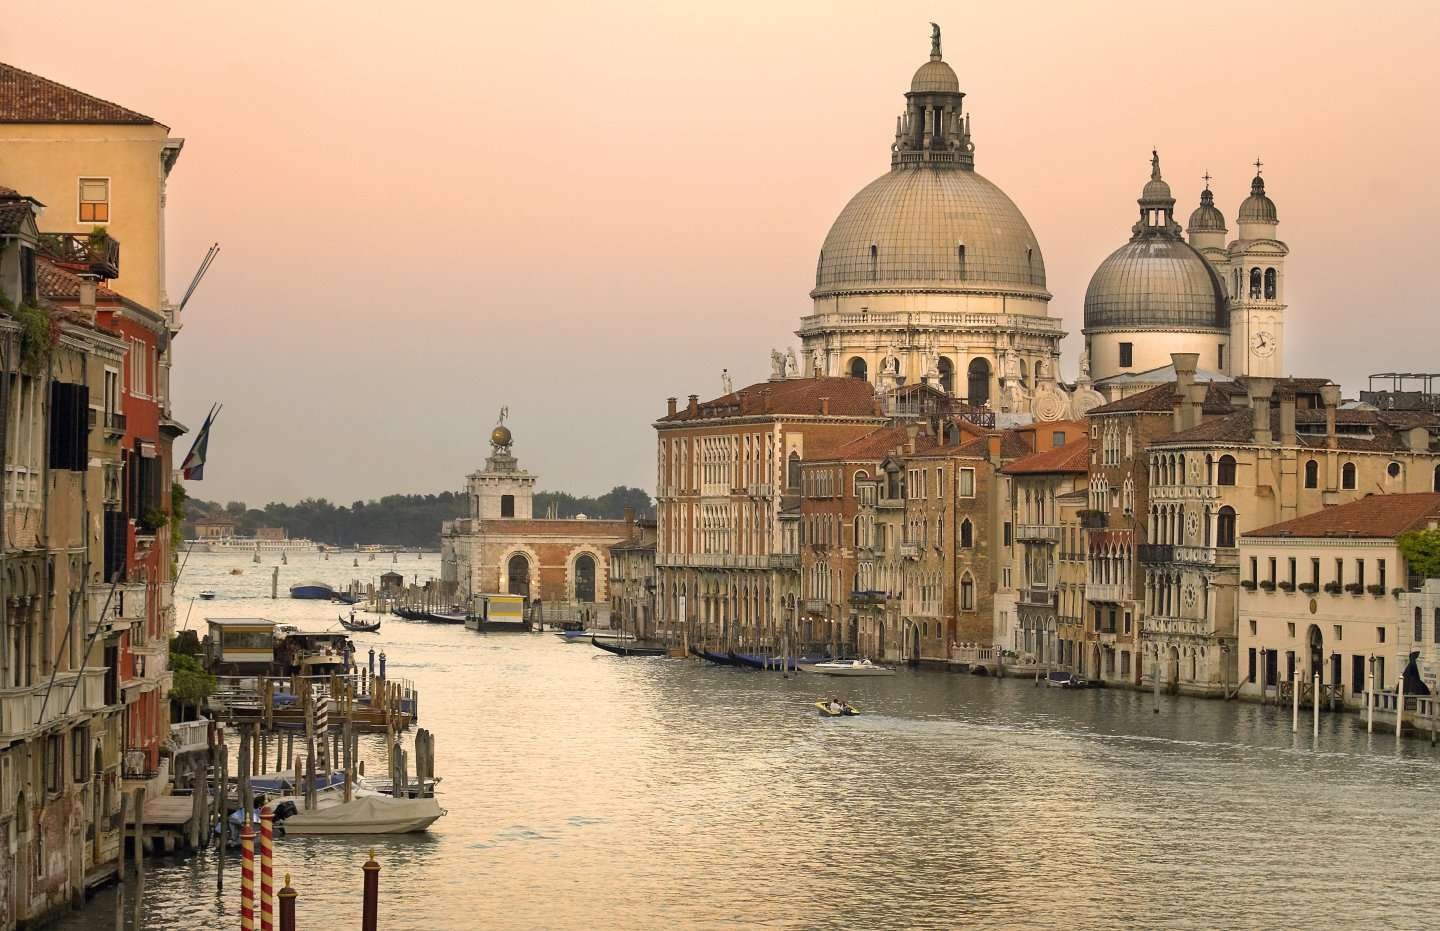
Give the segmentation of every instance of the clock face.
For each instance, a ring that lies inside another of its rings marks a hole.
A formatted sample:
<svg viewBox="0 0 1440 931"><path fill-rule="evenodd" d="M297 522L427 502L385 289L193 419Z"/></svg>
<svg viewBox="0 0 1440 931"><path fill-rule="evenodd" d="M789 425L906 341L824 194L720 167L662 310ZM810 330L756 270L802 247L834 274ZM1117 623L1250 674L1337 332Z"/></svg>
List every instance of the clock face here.
<svg viewBox="0 0 1440 931"><path fill-rule="evenodd" d="M1271 355L1274 351L1276 343L1274 335L1268 331L1262 330L1255 333L1251 340L1251 350L1257 356L1265 357Z"/></svg>

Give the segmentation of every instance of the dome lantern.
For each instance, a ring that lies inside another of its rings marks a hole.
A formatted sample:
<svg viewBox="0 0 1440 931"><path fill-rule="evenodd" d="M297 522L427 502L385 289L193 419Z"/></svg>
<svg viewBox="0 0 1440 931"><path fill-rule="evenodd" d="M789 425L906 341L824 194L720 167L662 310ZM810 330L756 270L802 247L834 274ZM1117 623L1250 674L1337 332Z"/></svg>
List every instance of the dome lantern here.
<svg viewBox="0 0 1440 931"><path fill-rule="evenodd" d="M1275 203L1267 196L1263 178L1260 171L1264 163L1258 159L1255 163L1257 171L1251 185L1251 193L1241 205L1237 213L1237 220L1242 224L1251 224L1274 225L1279 223Z"/></svg>
<svg viewBox="0 0 1440 931"><path fill-rule="evenodd" d="M963 94L953 68L942 59L940 26L932 22L930 58L914 73L907 96L906 112L900 117L892 152L892 168L922 164L973 169L973 153L968 116L962 113Z"/></svg>

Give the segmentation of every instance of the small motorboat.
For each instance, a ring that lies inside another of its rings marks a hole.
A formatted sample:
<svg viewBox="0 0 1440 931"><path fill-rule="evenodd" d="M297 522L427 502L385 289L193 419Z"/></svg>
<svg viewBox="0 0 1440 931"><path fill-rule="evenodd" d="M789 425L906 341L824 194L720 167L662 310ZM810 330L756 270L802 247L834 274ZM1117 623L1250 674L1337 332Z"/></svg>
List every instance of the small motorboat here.
<svg viewBox="0 0 1440 931"><path fill-rule="evenodd" d="M199 593L199 598L202 600L214 600L216 597L216 593L212 590L206 590Z"/></svg>
<svg viewBox="0 0 1440 931"><path fill-rule="evenodd" d="M423 832L446 812L433 797L419 798L396 798L357 786L352 788L352 801L344 802L343 789L330 788L317 792L317 808L305 811L303 797L285 797L274 800L271 804L278 814L283 810L289 815L282 822L286 834L301 835L342 834L385 834Z"/></svg>
<svg viewBox="0 0 1440 931"><path fill-rule="evenodd" d="M800 667L803 671L832 676L865 677L890 676L895 674L893 669L874 664L867 657L862 659L836 660L818 663L802 663Z"/></svg>
<svg viewBox="0 0 1440 931"><path fill-rule="evenodd" d="M603 641L592 636L591 641L593 646L610 653L621 656L640 656L647 657L666 656L669 648L659 645L650 645L637 642L611 641Z"/></svg>
<svg viewBox="0 0 1440 931"><path fill-rule="evenodd" d="M856 716L861 713L857 708L849 703L834 699L826 700L822 699L817 701L813 704L821 714L829 717Z"/></svg>
<svg viewBox="0 0 1440 931"><path fill-rule="evenodd" d="M352 632L378 632L382 623L378 617L371 623L367 623L346 618L343 615L338 617L340 625L346 630Z"/></svg>
<svg viewBox="0 0 1440 931"><path fill-rule="evenodd" d="M1055 670L1048 673L1046 680L1046 684L1051 687L1070 689L1081 689L1086 688L1088 684L1086 680L1068 671Z"/></svg>

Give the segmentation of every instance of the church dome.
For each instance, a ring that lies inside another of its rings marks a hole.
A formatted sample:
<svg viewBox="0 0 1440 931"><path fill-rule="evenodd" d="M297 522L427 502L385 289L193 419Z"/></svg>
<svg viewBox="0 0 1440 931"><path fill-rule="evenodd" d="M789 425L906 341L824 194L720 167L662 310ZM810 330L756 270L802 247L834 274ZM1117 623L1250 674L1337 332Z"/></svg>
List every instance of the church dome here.
<svg viewBox="0 0 1440 931"><path fill-rule="evenodd" d="M1250 196L1242 203L1237 214L1238 222L1249 223L1265 223L1274 224L1278 222L1276 207L1273 201L1266 195L1263 179L1258 173L1252 181Z"/></svg>
<svg viewBox="0 0 1440 931"><path fill-rule="evenodd" d="M836 292L905 289L951 291L1002 287L1048 297L1043 257L1034 233L1021 211L999 187L974 171L955 167L921 165L897 168L871 182L849 201L829 230L820 253L814 297Z"/></svg>
<svg viewBox="0 0 1440 931"><path fill-rule="evenodd" d="M951 66L942 60L931 60L926 62L915 72L910 88L912 93L958 93L960 89L958 78Z"/></svg>
<svg viewBox="0 0 1440 931"><path fill-rule="evenodd" d="M1227 231L1223 215L1214 205L1213 192L1207 187L1201 192L1201 204L1191 213L1187 226L1187 232L1193 234L1197 232L1218 232L1223 233Z"/></svg>
<svg viewBox="0 0 1440 931"><path fill-rule="evenodd" d="M1223 285L1207 260L1189 244L1177 238L1143 237L1131 240L1103 261L1089 282L1084 301L1084 326L1087 331L1104 328L1133 329L1227 329L1230 321Z"/></svg>

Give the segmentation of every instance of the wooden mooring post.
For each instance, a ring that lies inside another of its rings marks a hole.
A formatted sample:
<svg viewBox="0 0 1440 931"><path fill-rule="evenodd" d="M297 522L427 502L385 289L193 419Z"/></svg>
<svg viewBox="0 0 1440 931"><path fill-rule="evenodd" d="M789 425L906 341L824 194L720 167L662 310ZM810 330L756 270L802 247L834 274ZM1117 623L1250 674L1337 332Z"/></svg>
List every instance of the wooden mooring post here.
<svg viewBox="0 0 1440 931"><path fill-rule="evenodd" d="M378 919L378 890L380 866L375 859L373 847L370 851L370 857L363 866L363 874L362 931L377 931Z"/></svg>

